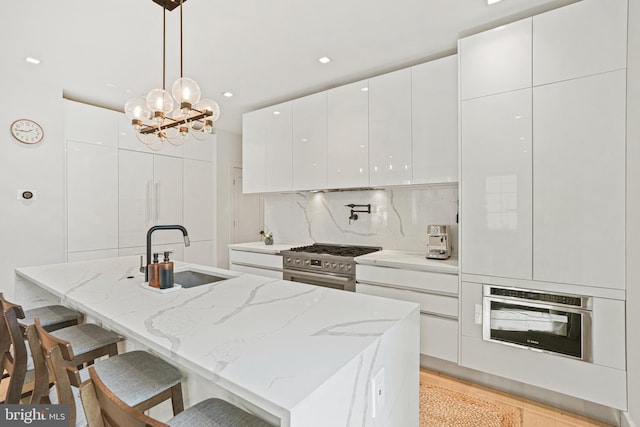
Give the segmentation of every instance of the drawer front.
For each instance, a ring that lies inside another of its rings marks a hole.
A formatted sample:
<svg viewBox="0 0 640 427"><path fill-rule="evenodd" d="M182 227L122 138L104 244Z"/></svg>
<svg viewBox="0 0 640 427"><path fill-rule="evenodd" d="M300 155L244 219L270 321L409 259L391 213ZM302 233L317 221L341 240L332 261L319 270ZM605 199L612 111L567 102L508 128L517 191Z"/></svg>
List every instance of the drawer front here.
<svg viewBox="0 0 640 427"><path fill-rule="evenodd" d="M275 268L282 271L283 264L281 255L268 254L234 250L230 250L230 262L233 263L250 264L259 267Z"/></svg>
<svg viewBox="0 0 640 427"><path fill-rule="evenodd" d="M282 280L283 278L283 272L279 271L264 269L242 265L235 264L231 263L230 266L230 270L245 273L267 277L274 278Z"/></svg>
<svg viewBox="0 0 640 427"><path fill-rule="evenodd" d="M416 292L408 290L382 286L360 283L356 283L356 292L412 302L419 303L421 312L440 316L444 316L457 319L458 315L458 298L449 296L437 295L420 292Z"/></svg>
<svg viewBox="0 0 640 427"><path fill-rule="evenodd" d="M421 329L420 327L420 352L425 355L447 360L456 363L458 362L458 321L422 314L420 318Z"/></svg>
<svg viewBox="0 0 640 427"><path fill-rule="evenodd" d="M418 290L455 295L458 296L458 274L452 274L438 273L423 271L405 270L401 269L363 265L357 264L356 269L356 280L359 282L386 284L412 288Z"/></svg>

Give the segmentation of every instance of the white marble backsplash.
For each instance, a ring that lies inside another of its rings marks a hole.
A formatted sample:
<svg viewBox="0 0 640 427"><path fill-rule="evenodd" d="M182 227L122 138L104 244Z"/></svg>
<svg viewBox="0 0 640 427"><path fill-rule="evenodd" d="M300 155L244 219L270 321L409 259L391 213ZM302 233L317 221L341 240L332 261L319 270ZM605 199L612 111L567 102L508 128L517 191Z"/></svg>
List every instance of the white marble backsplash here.
<svg viewBox="0 0 640 427"><path fill-rule="evenodd" d="M265 228L273 233L275 242L314 242L381 246L385 249L426 252L426 230L428 224L445 224L451 227L453 255L457 255L458 228L456 217L458 210L458 186L445 187L424 187L317 193L308 192L265 195ZM349 222L350 209L344 205L351 204L371 204L371 214L358 213L358 220Z"/></svg>

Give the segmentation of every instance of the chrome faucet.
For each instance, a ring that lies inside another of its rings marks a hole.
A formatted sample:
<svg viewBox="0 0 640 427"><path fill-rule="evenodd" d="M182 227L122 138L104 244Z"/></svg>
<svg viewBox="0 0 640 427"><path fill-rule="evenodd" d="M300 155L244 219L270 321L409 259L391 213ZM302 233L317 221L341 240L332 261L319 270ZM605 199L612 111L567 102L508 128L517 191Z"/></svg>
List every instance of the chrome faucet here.
<svg viewBox="0 0 640 427"><path fill-rule="evenodd" d="M147 231L146 242L146 267L144 268L145 276L145 281L148 281L148 267L151 262L151 241L152 233L157 230L180 230L183 234L185 247L190 247L190 240L186 228L182 226L178 225L157 225L152 227Z"/></svg>

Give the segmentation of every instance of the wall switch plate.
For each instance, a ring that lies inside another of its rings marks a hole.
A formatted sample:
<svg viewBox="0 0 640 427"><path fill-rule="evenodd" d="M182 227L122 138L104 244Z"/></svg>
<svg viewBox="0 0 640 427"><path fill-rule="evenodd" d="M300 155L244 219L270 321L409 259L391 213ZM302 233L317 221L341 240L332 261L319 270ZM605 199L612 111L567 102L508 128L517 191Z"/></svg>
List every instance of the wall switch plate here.
<svg viewBox="0 0 640 427"><path fill-rule="evenodd" d="M372 400L371 404L372 410L372 418L376 418L376 415L380 413L384 404L386 392L385 386L384 367L378 371L378 372L371 380L371 392Z"/></svg>

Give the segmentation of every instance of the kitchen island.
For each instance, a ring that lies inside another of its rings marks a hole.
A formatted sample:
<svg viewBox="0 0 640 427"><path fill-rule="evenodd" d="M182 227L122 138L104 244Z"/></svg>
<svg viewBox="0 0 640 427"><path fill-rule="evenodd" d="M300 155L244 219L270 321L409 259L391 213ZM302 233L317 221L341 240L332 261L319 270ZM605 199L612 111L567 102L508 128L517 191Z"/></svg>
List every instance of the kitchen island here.
<svg viewBox="0 0 640 427"><path fill-rule="evenodd" d="M227 277L227 280L162 294L140 287L144 279L139 270L136 256L22 268L16 269L16 299L28 308L56 301L79 310L138 345L159 355L180 368L186 375L186 405L192 405L214 393L276 425L287 426L418 426L419 344L419 306L415 304L207 267L176 263L176 271L188 268ZM374 399L372 382L382 386L381 395Z"/></svg>

